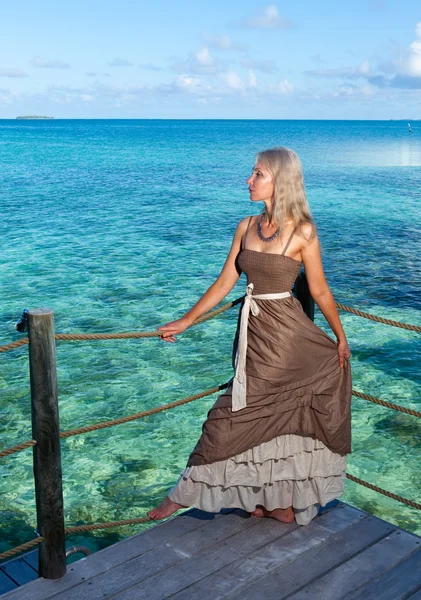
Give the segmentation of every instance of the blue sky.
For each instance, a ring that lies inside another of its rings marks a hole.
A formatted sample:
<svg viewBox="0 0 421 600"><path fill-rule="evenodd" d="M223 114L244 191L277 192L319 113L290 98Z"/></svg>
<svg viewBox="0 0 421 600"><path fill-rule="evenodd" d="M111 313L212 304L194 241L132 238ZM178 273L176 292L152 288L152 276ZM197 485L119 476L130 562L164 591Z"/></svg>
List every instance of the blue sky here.
<svg viewBox="0 0 421 600"><path fill-rule="evenodd" d="M344 3L329 0L285 2L183 0L146 2L132 0L53 2L25 0L16 3L9 2L1 4L0 81L0 119L25 114L43 114L63 118L249 118L300 119L421 119L421 0L360 0Z"/></svg>

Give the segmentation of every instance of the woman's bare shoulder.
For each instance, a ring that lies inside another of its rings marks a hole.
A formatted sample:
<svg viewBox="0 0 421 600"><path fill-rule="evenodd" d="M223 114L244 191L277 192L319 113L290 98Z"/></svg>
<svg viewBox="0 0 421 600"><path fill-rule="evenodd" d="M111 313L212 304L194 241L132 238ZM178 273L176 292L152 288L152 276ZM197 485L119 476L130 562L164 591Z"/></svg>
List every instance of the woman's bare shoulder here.
<svg viewBox="0 0 421 600"><path fill-rule="evenodd" d="M253 223L256 217L254 216L248 216L239 221L237 225L237 230L242 232L243 233L245 232L250 222L250 224Z"/></svg>
<svg viewBox="0 0 421 600"><path fill-rule="evenodd" d="M315 240L318 236L317 232L317 228L314 222L306 222L300 224L297 228L297 232L303 239L303 245L306 246Z"/></svg>

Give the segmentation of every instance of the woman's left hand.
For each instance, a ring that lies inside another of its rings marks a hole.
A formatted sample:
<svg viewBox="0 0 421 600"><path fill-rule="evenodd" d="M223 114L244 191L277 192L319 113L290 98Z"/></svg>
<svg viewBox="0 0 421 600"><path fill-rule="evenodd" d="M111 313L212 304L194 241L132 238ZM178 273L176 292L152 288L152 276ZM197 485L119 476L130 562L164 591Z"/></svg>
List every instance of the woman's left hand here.
<svg viewBox="0 0 421 600"><path fill-rule="evenodd" d="M339 359L340 367L343 368L345 364L345 360L347 360L351 357L351 353L346 339L341 339L343 340L337 340L337 347Z"/></svg>

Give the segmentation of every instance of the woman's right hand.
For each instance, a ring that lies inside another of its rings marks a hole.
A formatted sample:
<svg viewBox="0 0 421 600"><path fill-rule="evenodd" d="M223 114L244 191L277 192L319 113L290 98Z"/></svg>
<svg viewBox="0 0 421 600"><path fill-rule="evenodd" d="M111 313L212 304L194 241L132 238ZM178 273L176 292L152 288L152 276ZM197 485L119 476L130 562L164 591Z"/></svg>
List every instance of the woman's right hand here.
<svg viewBox="0 0 421 600"><path fill-rule="evenodd" d="M165 341L168 342L174 343L176 339L176 335L184 331L191 325L191 321L185 318L182 318L175 321L167 323L163 326L158 327L159 337Z"/></svg>

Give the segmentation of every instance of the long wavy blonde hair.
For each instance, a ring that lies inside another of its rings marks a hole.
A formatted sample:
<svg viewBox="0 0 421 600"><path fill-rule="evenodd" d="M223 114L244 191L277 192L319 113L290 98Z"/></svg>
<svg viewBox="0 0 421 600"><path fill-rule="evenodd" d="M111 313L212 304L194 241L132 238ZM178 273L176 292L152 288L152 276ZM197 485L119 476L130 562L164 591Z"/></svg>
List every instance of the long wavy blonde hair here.
<svg viewBox="0 0 421 600"><path fill-rule="evenodd" d="M258 153L255 160L267 168L273 177L274 187L272 210L272 214L268 214L265 205L261 213L264 220L273 221L281 227L289 218L296 224L298 234L303 224L312 224L310 240L316 236L316 228L306 196L301 162L297 154L289 148L283 147L276 147Z"/></svg>

